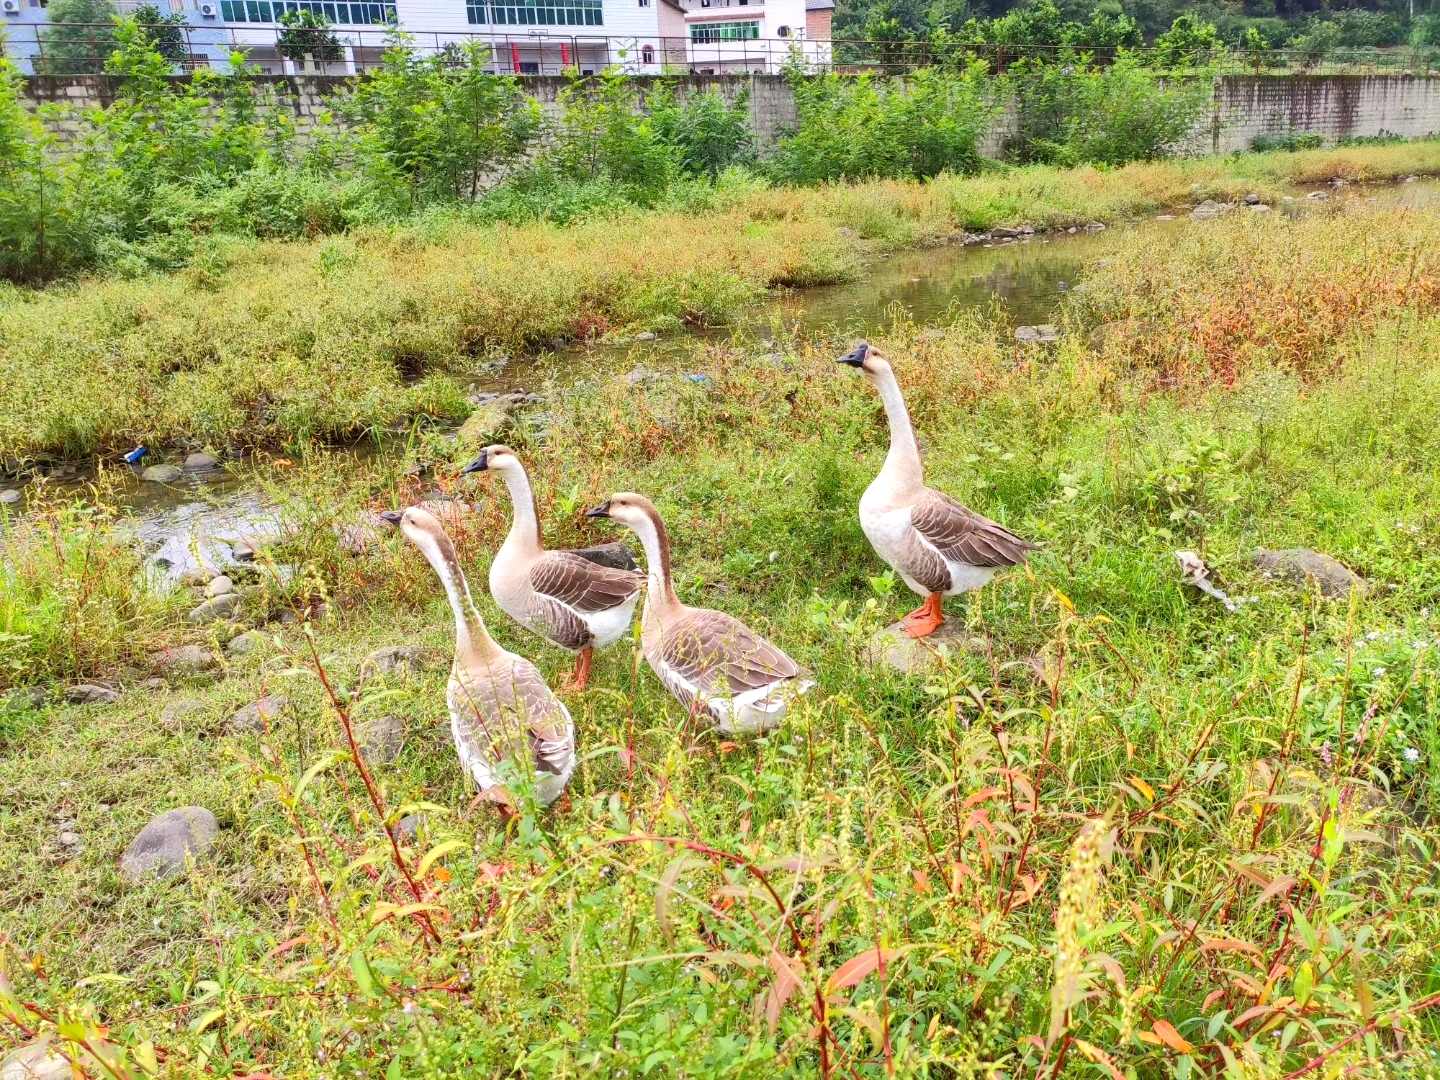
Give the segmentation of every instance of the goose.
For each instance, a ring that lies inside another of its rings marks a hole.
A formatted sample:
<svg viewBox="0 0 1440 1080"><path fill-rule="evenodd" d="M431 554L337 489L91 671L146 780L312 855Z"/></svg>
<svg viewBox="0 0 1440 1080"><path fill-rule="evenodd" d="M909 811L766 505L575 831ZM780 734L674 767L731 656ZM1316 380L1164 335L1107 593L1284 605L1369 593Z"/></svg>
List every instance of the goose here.
<svg viewBox="0 0 1440 1080"><path fill-rule="evenodd" d="M501 763L509 758L517 768L533 772L536 798L542 806L551 804L564 790L577 763L573 719L564 704L553 694L537 667L527 659L501 648L492 638L475 606L453 544L436 515L418 506L399 513L390 510L385 516L425 557L444 587L455 621L455 652L446 696L452 735L463 769L479 788L479 798L499 804L505 811L513 811L516 804L501 775Z"/></svg>
<svg viewBox="0 0 1440 1080"><path fill-rule="evenodd" d="M649 499L635 493L617 493L604 503L586 512L589 518L611 518L637 533L644 550L648 571L648 594L642 617L642 648L648 664L673 696L693 714L703 711L724 734L765 732L781 724L790 700L814 687L814 681L785 653L727 613L681 604L672 584L669 537L661 516Z"/></svg>
<svg viewBox="0 0 1440 1080"><path fill-rule="evenodd" d="M489 568L489 588L498 606L523 627L578 655L575 670L565 689L579 691L588 685L594 649L609 646L628 632L644 578L632 568L614 565L614 553L603 549L545 550L541 538L533 493L524 466L513 450L504 445L491 445L462 470L462 475L486 470L499 473L505 481L514 507L512 525Z"/></svg>
<svg viewBox="0 0 1440 1080"><path fill-rule="evenodd" d="M970 510L943 493L925 485L920 454L904 399L890 363L874 347L863 341L838 361L860 370L880 394L889 425L890 445L883 467L865 491L859 503L859 524L875 550L925 602L902 619L902 629L913 639L933 634L943 623L942 597L977 589L987 584L1000 568L1022 564L1036 546L997 523Z"/></svg>

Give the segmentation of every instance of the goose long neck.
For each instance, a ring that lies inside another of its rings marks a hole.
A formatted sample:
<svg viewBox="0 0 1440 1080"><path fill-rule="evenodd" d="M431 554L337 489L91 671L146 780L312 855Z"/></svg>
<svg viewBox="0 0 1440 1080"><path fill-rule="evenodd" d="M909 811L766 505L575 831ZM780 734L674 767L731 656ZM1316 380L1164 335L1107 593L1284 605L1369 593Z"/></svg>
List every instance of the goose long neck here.
<svg viewBox="0 0 1440 1080"><path fill-rule="evenodd" d="M891 371L876 377L876 384L886 413L890 435L890 445L881 473L899 486L920 486L923 482L923 473L918 446L905 402L898 383Z"/></svg>
<svg viewBox="0 0 1440 1080"><path fill-rule="evenodd" d="M499 647L490 635L475 605L452 542L447 537L426 535L418 545L440 580L447 596L455 622L455 655L457 662L476 659L490 659L500 652Z"/></svg>
<svg viewBox="0 0 1440 1080"><path fill-rule="evenodd" d="M522 466L517 464L503 470L502 474L509 491L512 503L512 524L505 541L505 546L536 553L541 550L541 540L535 498L527 474Z"/></svg>
<svg viewBox="0 0 1440 1080"><path fill-rule="evenodd" d="M678 605L679 601L672 584L670 541L664 524L657 514L647 514L633 527L641 543L645 555L648 573L650 602L664 606Z"/></svg>

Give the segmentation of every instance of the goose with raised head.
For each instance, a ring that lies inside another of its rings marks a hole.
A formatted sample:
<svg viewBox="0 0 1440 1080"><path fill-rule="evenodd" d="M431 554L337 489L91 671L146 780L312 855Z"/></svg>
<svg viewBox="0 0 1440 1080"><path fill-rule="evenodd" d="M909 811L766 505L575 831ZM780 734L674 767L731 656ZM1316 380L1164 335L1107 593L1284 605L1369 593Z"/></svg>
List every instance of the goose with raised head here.
<svg viewBox="0 0 1440 1080"><path fill-rule="evenodd" d="M422 552L443 585L455 622L455 652L446 694L452 735L462 766L480 790L480 797L514 810L514 796L505 786L502 763L509 759L522 774L533 773L536 799L544 806L554 801L564 789L576 765L574 725L566 706L553 694L535 664L500 647L490 635L475 605L451 540L434 514L413 506L402 513L387 512L386 516Z"/></svg>
<svg viewBox="0 0 1440 1080"><path fill-rule="evenodd" d="M681 604L672 583L669 535L658 511L647 498L633 493L617 493L608 501L586 513L591 518L610 518L635 531L643 547L648 571L648 593L642 617L642 648L648 664L673 696L694 713L706 713L724 733L747 733L771 730L782 722L790 700L814 687L814 682L788 655L735 618L723 612Z"/></svg>
<svg viewBox="0 0 1440 1080"><path fill-rule="evenodd" d="M865 491L859 503L860 526L878 554L926 602L903 618L902 627L914 639L933 634L943 622L942 598L977 589L987 584L1000 569L1023 563L1035 545L988 518L974 512L943 493L925 485L919 450L905 402L890 362L873 347L864 341L838 361L859 370L877 390L884 405L891 441L882 469Z"/></svg>
<svg viewBox="0 0 1440 1080"><path fill-rule="evenodd" d="M491 445L462 470L462 475L482 471L496 472L505 480L513 505L512 526L489 567L489 588L497 604L521 626L578 655L575 669L567 689L582 690L588 685L594 649L608 646L627 634L644 579L636 570L614 565L614 552L601 549L548 550L543 547L533 493L526 470L516 454L508 446Z"/></svg>

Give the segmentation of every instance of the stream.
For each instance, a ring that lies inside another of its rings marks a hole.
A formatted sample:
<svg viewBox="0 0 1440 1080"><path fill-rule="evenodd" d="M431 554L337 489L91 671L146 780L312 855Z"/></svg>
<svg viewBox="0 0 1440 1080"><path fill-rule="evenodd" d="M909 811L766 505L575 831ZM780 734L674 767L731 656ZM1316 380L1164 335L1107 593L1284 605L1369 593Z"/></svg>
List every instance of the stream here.
<svg viewBox="0 0 1440 1080"><path fill-rule="evenodd" d="M899 314L920 325L946 323L956 312L983 308L995 312L1015 326L1053 323L1068 290L1087 265L1113 250L1117 235L1140 229L1162 237L1175 230L1201 226L1182 210L1135 225L1051 233L983 243L925 248L877 258L855 282L779 293L750 308L734 325L631 341L577 345L542 357L521 359L472 384L475 391L498 392L557 387L594 372L673 368L690 356L696 339L721 339L738 332L763 342L773 335L864 337L885 327ZM253 541L257 546L282 528L277 512L264 495L257 477L241 462L224 469L186 470L177 482L166 484L143 481L139 475L149 459L119 474L109 498L127 513L127 527L147 553L147 564L158 583L171 584L200 573L223 571ZM1354 188L1340 196L1347 204L1363 199L1430 211L1440 205L1440 182L1424 181L1379 188ZM84 490L91 474L81 467L61 469L49 482ZM1329 202L1300 196L1275 207L1284 213L1303 213ZM0 509L23 512L25 493L21 487L19 503ZM385 453L368 444L356 453Z"/></svg>

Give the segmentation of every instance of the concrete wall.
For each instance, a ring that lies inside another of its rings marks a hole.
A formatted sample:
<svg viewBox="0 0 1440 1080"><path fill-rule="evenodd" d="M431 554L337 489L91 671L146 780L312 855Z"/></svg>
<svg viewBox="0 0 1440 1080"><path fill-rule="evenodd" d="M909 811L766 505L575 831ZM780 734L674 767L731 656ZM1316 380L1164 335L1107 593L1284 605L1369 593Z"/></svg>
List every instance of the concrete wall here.
<svg viewBox="0 0 1440 1080"><path fill-rule="evenodd" d="M1440 133L1440 79L1400 75L1226 76L1216 80L1214 113L1199 126L1190 147L1196 152L1224 153L1249 148L1256 135L1313 132L1329 140L1386 133L1412 137ZM759 147L766 148L796 119L793 96L782 76L752 74L740 76L686 76L667 80L682 95L716 89L731 100L748 89L753 128ZM302 134L310 130L328 107L328 99L352 84L348 76L264 76L260 81L272 93L273 107L287 111ZM26 104L61 103L77 107L106 104L113 97L114 85L104 76L48 77L33 76L26 79ZM555 75L525 78L525 87L552 113L566 80ZM1014 129L1014 105L1005 107L981 149L991 156L1000 152L1006 132ZM79 131L80 122L72 117L50 120L63 139ZM636 79L642 97L661 80L643 76Z"/></svg>

